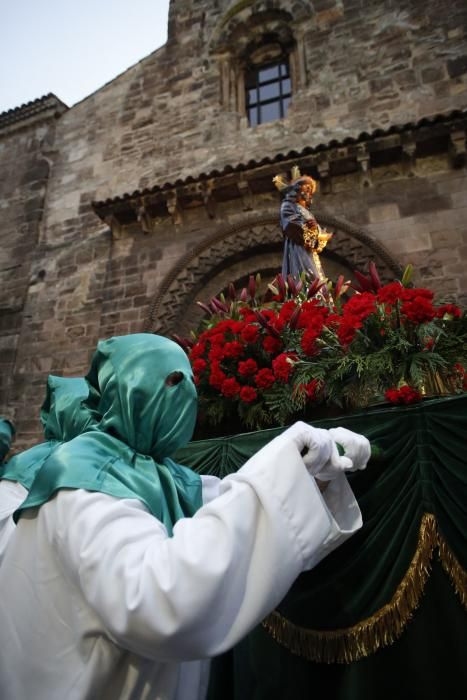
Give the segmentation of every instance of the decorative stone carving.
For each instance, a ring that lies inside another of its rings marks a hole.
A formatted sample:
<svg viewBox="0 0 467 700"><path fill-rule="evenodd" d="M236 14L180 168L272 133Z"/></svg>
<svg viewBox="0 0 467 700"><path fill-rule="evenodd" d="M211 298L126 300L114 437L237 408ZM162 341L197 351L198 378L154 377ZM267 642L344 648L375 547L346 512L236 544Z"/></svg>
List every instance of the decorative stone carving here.
<svg viewBox="0 0 467 700"><path fill-rule="evenodd" d="M458 129L453 129L450 134L450 154L453 167L460 168L464 166L466 162L466 134L465 129L462 128Z"/></svg>
<svg viewBox="0 0 467 700"><path fill-rule="evenodd" d="M177 190L175 189L173 190L169 190L166 194L166 201L167 209L172 218L173 224L177 225L182 223L182 217L180 208L178 203Z"/></svg>

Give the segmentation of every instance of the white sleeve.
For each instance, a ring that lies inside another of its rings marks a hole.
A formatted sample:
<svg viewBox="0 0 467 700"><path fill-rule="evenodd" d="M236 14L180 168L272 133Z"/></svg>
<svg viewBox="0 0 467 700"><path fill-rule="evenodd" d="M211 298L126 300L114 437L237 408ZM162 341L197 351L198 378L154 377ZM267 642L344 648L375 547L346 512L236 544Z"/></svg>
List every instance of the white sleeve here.
<svg viewBox="0 0 467 700"><path fill-rule="evenodd" d="M102 622L107 634L119 645L140 655L159 660L188 660L216 655L234 645L279 603L297 576L305 569L312 567L342 534L337 523L326 506L314 480L307 472L297 448L286 443L273 441L252 458L237 473L221 480L219 496L199 510L193 518L177 521L170 539L162 524L144 510L139 501L120 500L98 493L63 490L40 510L46 512L56 541L55 545L67 571Z"/></svg>
<svg viewBox="0 0 467 700"><path fill-rule="evenodd" d="M28 493L26 489L18 482L14 482L7 479L0 480L0 563L5 553L9 541L15 530L15 524L12 517L15 510L19 507L26 497Z"/></svg>
<svg viewBox="0 0 467 700"><path fill-rule="evenodd" d="M220 493L221 483L221 479L215 476L211 475L201 475L202 489L202 499L203 505L205 505L214 499L218 497Z"/></svg>

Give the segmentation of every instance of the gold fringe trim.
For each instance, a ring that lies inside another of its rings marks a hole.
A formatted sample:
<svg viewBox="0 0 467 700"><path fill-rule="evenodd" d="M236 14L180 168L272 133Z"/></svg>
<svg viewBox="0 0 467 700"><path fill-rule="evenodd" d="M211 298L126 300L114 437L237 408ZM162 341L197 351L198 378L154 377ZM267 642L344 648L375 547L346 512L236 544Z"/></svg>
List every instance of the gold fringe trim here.
<svg viewBox="0 0 467 700"><path fill-rule="evenodd" d="M466 574L449 549L446 543L439 535L435 516L426 512L422 517L416 551L408 570L396 590L390 602L369 617L350 627L332 630L314 630L301 627L292 623L275 611L264 620L262 625L273 638L292 653L311 661L325 663L343 663L347 664L365 657L391 644L399 638L419 604L431 569L431 562L434 548L439 547L441 561L464 605L467 597Z"/></svg>
<svg viewBox="0 0 467 700"><path fill-rule="evenodd" d="M446 542L440 534L438 543L439 551L439 556L443 569L447 574L463 606L467 610L467 573L459 563L454 555L450 550Z"/></svg>

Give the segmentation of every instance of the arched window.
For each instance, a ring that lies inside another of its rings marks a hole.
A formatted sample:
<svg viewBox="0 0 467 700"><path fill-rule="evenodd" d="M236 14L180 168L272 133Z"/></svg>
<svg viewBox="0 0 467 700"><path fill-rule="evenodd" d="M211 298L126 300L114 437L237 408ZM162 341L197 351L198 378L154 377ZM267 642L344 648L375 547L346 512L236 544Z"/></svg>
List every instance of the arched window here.
<svg viewBox="0 0 467 700"><path fill-rule="evenodd" d="M294 0L293 9L285 9L283 0L241 0L226 1L226 10L216 25L210 40L210 51L219 60L219 73L220 101L225 112L230 112L231 118L237 118L237 128L252 127L284 118L288 115L289 105L294 94L306 86L308 78L304 39L304 23L311 22L314 12L310 0Z"/></svg>
<svg viewBox="0 0 467 700"><path fill-rule="evenodd" d="M282 56L281 58L269 63L249 68L245 74L246 108L249 125L254 126L279 119L284 118L287 114L288 107L291 99L291 81L288 57Z"/></svg>

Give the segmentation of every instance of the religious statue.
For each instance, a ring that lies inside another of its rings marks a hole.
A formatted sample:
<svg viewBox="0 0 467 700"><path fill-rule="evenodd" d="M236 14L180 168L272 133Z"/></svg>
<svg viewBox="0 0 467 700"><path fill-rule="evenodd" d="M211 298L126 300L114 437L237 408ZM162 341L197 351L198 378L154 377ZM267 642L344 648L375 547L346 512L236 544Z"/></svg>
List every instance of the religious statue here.
<svg viewBox="0 0 467 700"><path fill-rule="evenodd" d="M297 278L304 271L308 272L323 282L327 281L319 257L321 253L333 234L322 229L317 222L310 210L313 196L317 188L317 183L312 177L301 174L297 166L293 166L291 173L292 177L290 181L279 175L273 178L274 184L283 196L280 212L280 221L284 239L284 250L282 272L284 277L291 275Z"/></svg>

